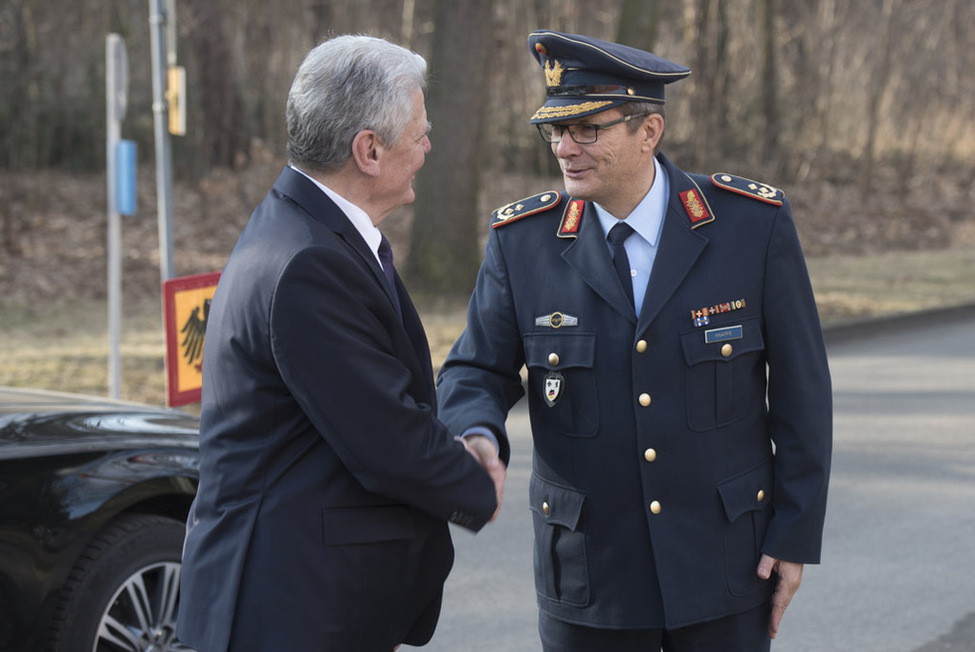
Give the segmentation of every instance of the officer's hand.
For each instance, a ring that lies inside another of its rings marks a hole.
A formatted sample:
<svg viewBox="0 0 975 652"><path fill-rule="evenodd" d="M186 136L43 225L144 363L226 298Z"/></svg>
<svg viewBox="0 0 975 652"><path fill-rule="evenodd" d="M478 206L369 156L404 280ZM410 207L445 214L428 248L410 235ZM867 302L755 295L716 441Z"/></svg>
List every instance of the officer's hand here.
<svg viewBox="0 0 975 652"><path fill-rule="evenodd" d="M757 571L758 576L764 580L769 580L774 572L778 576L772 600L772 607L769 625L769 634L771 638L775 638L782 618L794 595L801 584L803 568L803 564L778 560L767 555L762 555Z"/></svg>
<svg viewBox="0 0 975 652"><path fill-rule="evenodd" d="M498 452L490 439L482 435L469 435L461 439L466 449L488 473L495 484L497 508L490 521L496 520L502 502L506 472L506 468L498 456Z"/></svg>

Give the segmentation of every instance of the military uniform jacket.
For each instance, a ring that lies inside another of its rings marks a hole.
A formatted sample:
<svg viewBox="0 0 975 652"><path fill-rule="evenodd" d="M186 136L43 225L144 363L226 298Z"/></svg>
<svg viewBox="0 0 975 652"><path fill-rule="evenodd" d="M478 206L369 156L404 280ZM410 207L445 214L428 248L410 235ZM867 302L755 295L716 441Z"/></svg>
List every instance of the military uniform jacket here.
<svg viewBox="0 0 975 652"><path fill-rule="evenodd" d="M529 495L535 534L535 579L539 608L564 621L608 628L679 627L747 610L766 600L772 587L755 575L761 553L802 564L819 562L831 452L831 386L820 324L789 204L777 189L727 175L688 175L660 156L670 180L670 196L657 255L640 316L636 317L615 274L604 235L592 206L547 192L497 212L468 312L468 327L452 349L438 379L440 416L455 434L482 424L498 433L506 457L505 417L522 394L521 367L527 366L527 391L534 445Z"/></svg>
<svg viewBox="0 0 975 652"><path fill-rule="evenodd" d="M447 520L477 530L489 520L497 504L491 479L436 418L433 371L423 329L407 294L397 278L402 320L378 261L347 217L318 187L293 169L285 168L266 199L254 212L220 278L209 315L203 370L200 486L189 517L183 560L178 636L188 645L206 651L390 650L398 643L422 644L431 637L439 614L443 583L454 559Z"/></svg>

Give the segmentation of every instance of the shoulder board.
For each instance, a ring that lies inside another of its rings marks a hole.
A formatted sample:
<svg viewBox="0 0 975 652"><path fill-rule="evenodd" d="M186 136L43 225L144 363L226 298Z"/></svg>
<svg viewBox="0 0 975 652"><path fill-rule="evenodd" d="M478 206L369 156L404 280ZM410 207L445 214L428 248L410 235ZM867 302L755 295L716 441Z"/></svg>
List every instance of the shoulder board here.
<svg viewBox="0 0 975 652"><path fill-rule="evenodd" d="M561 194L556 191L546 191L501 207L494 211L492 215L492 228L496 228L544 211L556 206L561 201Z"/></svg>
<svg viewBox="0 0 975 652"><path fill-rule="evenodd" d="M712 182L717 186L726 190L767 203L779 206L783 206L784 192L772 186L745 178L723 173L716 173L711 176Z"/></svg>

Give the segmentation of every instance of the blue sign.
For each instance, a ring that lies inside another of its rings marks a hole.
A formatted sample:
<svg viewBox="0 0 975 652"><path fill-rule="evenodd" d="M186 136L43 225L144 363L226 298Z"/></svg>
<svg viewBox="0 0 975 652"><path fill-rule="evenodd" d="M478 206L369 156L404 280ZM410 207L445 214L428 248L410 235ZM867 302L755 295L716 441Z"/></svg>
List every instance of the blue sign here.
<svg viewBox="0 0 975 652"><path fill-rule="evenodd" d="M116 158L116 205L119 214L132 216L136 214L137 200L136 186L137 158L137 146L135 142L130 140L121 140L117 143Z"/></svg>

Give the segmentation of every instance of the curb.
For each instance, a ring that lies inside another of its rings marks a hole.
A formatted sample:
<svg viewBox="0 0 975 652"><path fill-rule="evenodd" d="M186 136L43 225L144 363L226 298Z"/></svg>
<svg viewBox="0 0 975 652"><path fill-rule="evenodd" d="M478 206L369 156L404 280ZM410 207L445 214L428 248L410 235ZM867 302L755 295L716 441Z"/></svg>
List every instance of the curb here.
<svg viewBox="0 0 975 652"><path fill-rule="evenodd" d="M827 346L841 344L867 336L874 337L881 334L891 334L933 323L948 323L975 319L975 304L962 305L931 309L880 317L875 317L837 324L823 328L823 335Z"/></svg>

